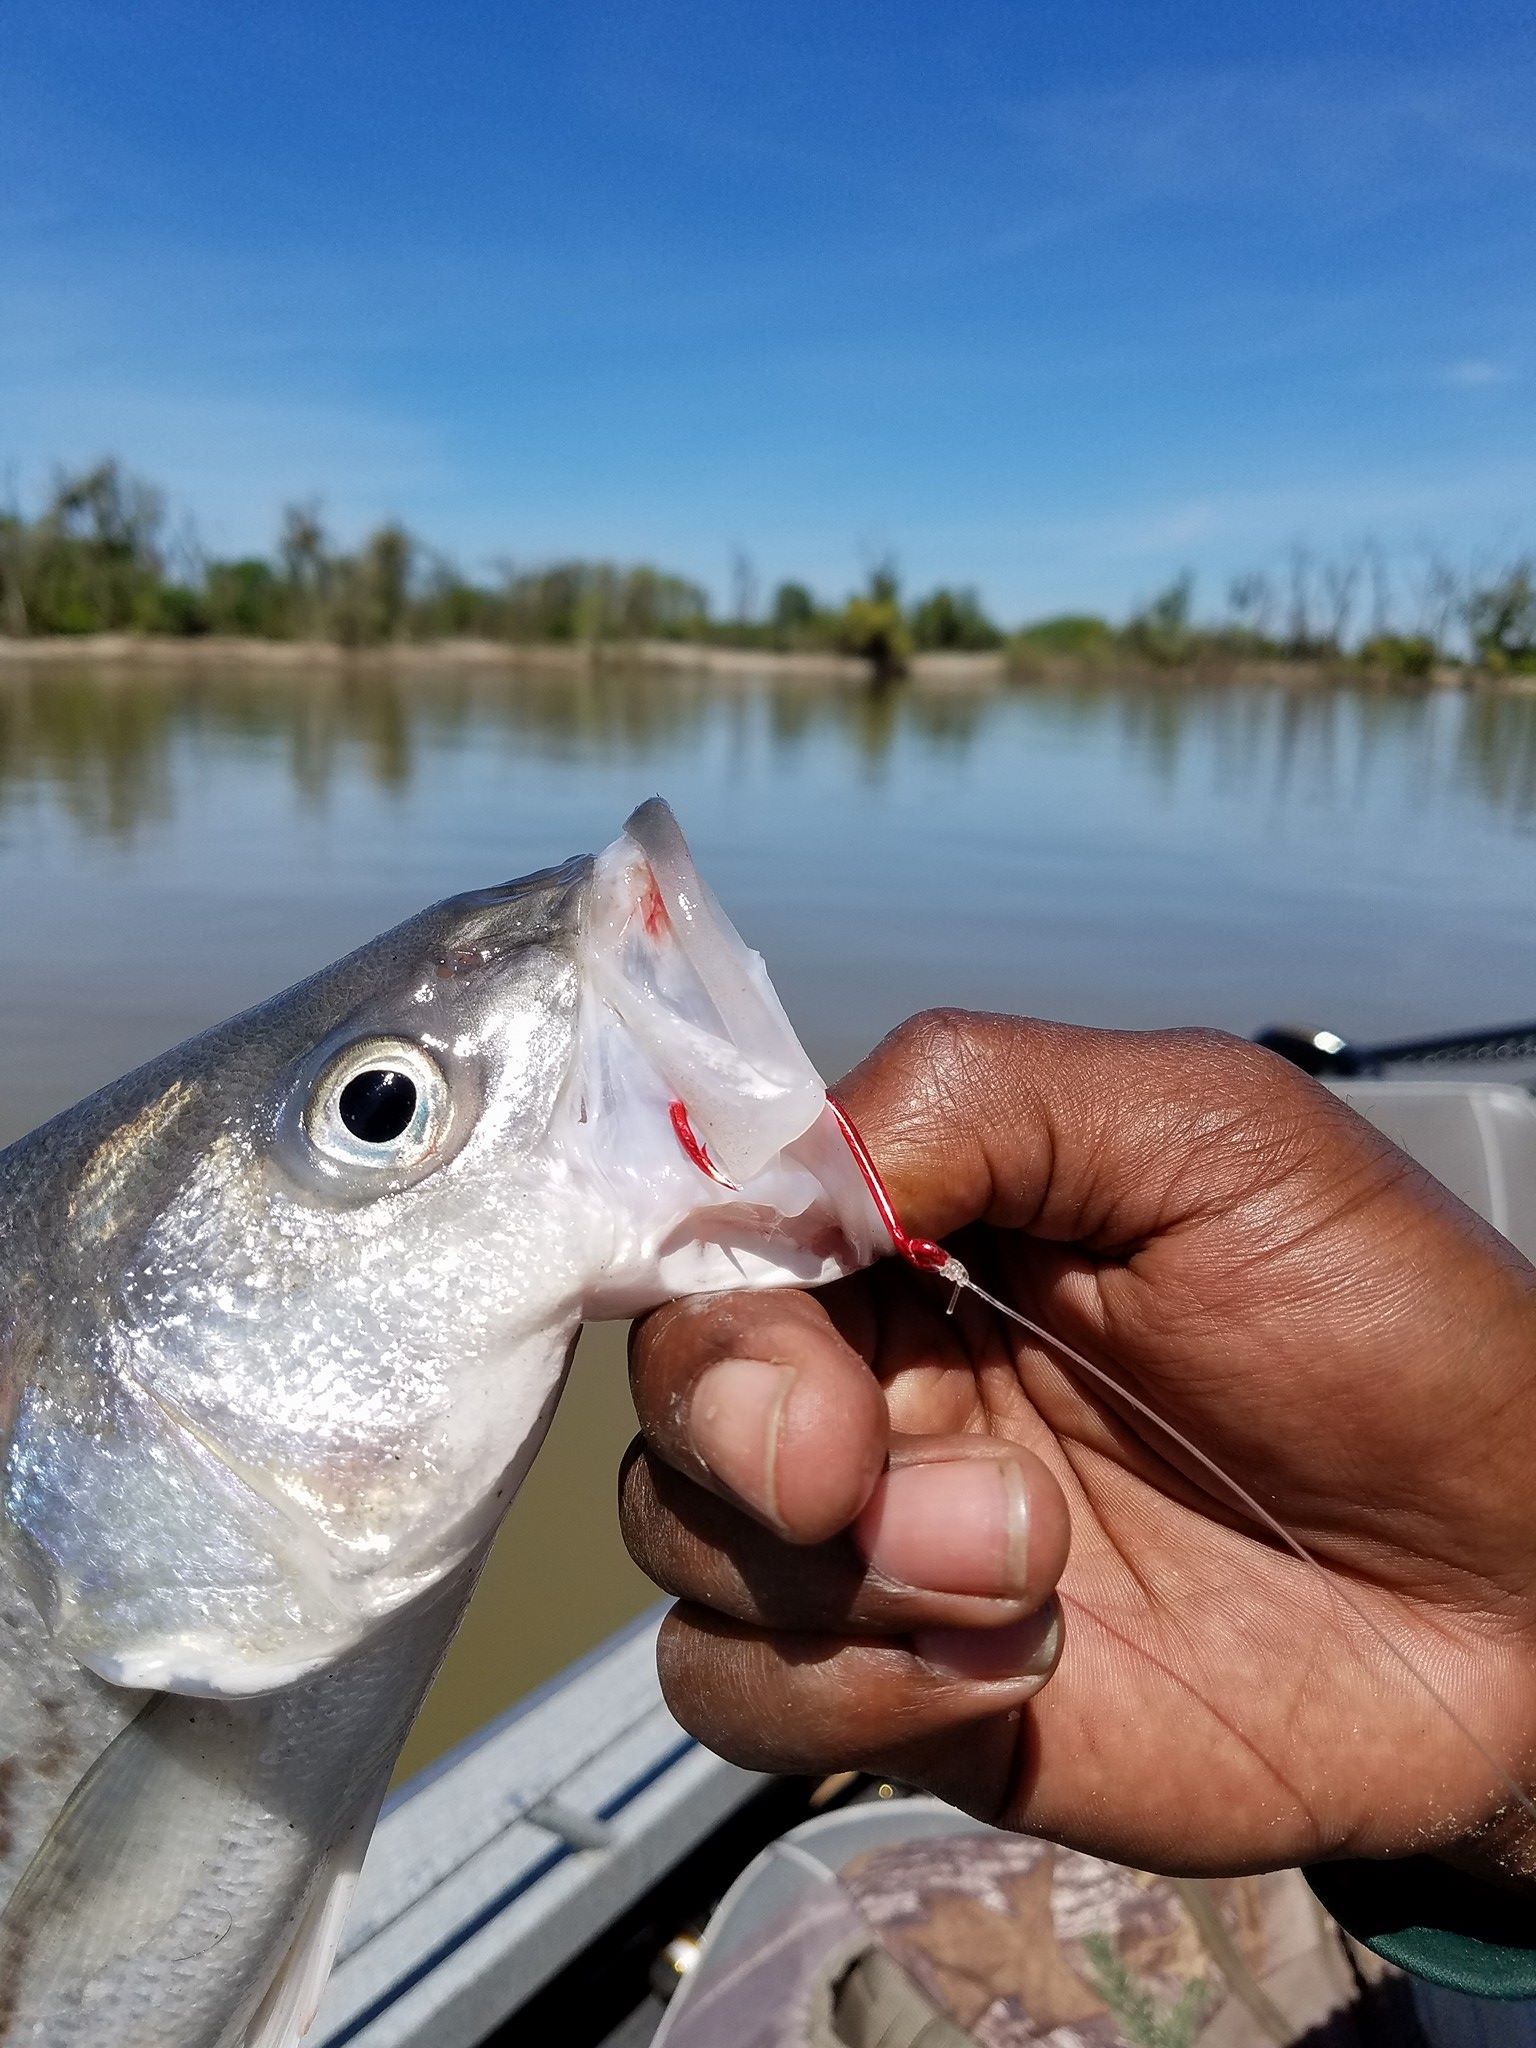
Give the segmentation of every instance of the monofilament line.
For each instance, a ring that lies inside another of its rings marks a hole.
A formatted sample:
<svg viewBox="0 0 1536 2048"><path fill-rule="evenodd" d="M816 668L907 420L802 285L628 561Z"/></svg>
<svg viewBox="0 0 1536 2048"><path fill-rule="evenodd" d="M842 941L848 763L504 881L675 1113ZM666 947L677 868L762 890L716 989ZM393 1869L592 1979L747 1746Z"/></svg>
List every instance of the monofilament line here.
<svg viewBox="0 0 1536 2048"><path fill-rule="evenodd" d="M942 1265L927 1268L952 1287L946 1313L953 1314L961 1292L970 1292L994 1311L1042 1341L1106 1389L1174 1443L1289 1552L1320 1576L1331 1598L1338 1600L1372 1635L1455 1728L1527 1816L1536 1821L1536 1803L1417 1665L1308 1549L1263 1504L1190 1439L1120 1381L1047 1328L993 1295L972 1278L965 1265L949 1253Z"/></svg>

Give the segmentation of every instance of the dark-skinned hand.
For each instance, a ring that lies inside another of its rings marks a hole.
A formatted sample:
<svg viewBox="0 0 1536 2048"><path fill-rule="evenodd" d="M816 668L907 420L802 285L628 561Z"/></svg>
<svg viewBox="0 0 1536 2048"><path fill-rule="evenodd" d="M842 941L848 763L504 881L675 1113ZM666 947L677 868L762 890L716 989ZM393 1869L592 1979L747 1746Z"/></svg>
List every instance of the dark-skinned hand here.
<svg viewBox="0 0 1536 2048"><path fill-rule="evenodd" d="M1536 1273L1505 1242L1328 1092L1261 1050L1211 1033L1124 1034L944 1012L902 1026L838 1091L867 1140L909 1229L950 1241L980 1280L1130 1386L1249 1489L1322 1563L1318 1572L1284 1551L1158 1431L1043 1345L970 1298L947 1320L944 1284L889 1262L817 1294L728 1295L670 1304L637 1326L631 1360L641 1431L621 1481L625 1538L642 1568L680 1600L661 1637L664 1690L682 1723L722 1754L756 1768L818 1772L861 1766L931 1789L982 1817L1152 1870L1220 1874L1339 1856L1435 1851L1488 1870L1528 1871L1536 1836L1498 1775L1333 1590L1346 1591L1521 1782L1536 1771Z"/></svg>

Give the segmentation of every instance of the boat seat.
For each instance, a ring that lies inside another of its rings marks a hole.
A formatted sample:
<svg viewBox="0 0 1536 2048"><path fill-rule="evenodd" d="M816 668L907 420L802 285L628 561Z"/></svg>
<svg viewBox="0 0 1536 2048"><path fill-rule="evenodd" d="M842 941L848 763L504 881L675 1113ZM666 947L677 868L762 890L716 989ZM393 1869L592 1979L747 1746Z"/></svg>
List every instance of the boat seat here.
<svg viewBox="0 0 1536 2048"><path fill-rule="evenodd" d="M1528 1258L1536 1260L1536 1097L1519 1085L1445 1080L1349 1080L1328 1083L1336 1094L1367 1119L1511 1241Z"/></svg>

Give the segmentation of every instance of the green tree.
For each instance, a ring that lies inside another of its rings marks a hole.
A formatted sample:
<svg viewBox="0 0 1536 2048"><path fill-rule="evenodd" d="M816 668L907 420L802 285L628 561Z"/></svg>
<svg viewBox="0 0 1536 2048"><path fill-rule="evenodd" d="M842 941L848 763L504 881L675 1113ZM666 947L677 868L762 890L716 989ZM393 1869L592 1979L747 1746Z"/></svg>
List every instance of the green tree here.
<svg viewBox="0 0 1536 2048"><path fill-rule="evenodd" d="M1149 604L1129 622L1124 637L1130 647L1149 661L1172 665L1188 659L1195 648L1191 625L1194 581L1191 572L1184 572L1151 600Z"/></svg>
<svg viewBox="0 0 1536 2048"><path fill-rule="evenodd" d="M882 565L871 574L867 591L849 599L837 623L836 644L844 651L867 659L877 680L888 680L904 674L912 648L911 633L901 607L898 582L890 565Z"/></svg>
<svg viewBox="0 0 1536 2048"><path fill-rule="evenodd" d="M708 620L708 598L702 589L688 580L642 564L627 571L619 584L616 628L627 638L694 638L704 630Z"/></svg>
<svg viewBox="0 0 1536 2048"><path fill-rule="evenodd" d="M1108 656L1118 641L1113 627L1099 615L1069 613L1050 616L1026 626L1015 635L1011 644L1019 653L1092 659Z"/></svg>
<svg viewBox="0 0 1536 2048"><path fill-rule="evenodd" d="M59 476L51 499L20 552L19 600L31 631L78 633L152 626L163 568L159 545L164 510L160 494L109 459L77 474Z"/></svg>
<svg viewBox="0 0 1536 2048"><path fill-rule="evenodd" d="M818 608L812 592L802 583L787 581L777 585L770 605L770 623L775 635L790 641L806 636L818 621Z"/></svg>
<svg viewBox="0 0 1536 2048"><path fill-rule="evenodd" d="M1001 645L1002 635L985 613L974 590L940 587L919 602L912 610L910 621L913 642L918 649L940 651L982 651Z"/></svg>
<svg viewBox="0 0 1536 2048"><path fill-rule="evenodd" d="M365 544L361 563L366 609L365 622L368 639L388 642L401 637L406 624L416 550L412 537L399 523L391 522L377 530Z"/></svg>
<svg viewBox="0 0 1536 2048"><path fill-rule="evenodd" d="M9 636L23 636L29 629L27 594L27 566L30 536L27 525L18 512L0 513L0 631Z"/></svg>
<svg viewBox="0 0 1536 2048"><path fill-rule="evenodd" d="M1536 670L1536 567L1530 558L1520 559L1507 568L1491 585L1472 591L1464 610L1469 639L1481 664L1495 673Z"/></svg>
<svg viewBox="0 0 1536 2048"><path fill-rule="evenodd" d="M463 576L449 559L439 555L424 556L418 574L418 586L411 610L411 627L417 637L424 639L472 635L493 636L504 629L503 608L497 593L480 587Z"/></svg>
<svg viewBox="0 0 1536 2048"><path fill-rule="evenodd" d="M1437 650L1434 640L1426 635L1406 635L1391 633L1380 633L1365 641L1359 649L1359 660L1364 667L1407 680L1423 680L1432 676L1437 660Z"/></svg>
<svg viewBox="0 0 1536 2048"><path fill-rule="evenodd" d="M291 629L289 589L270 563L260 558L251 557L209 564L205 574L204 606L211 630L220 634L267 638L285 638Z"/></svg>
<svg viewBox="0 0 1536 2048"><path fill-rule="evenodd" d="M180 637L200 636L210 631L211 625L205 592L181 583L165 583L155 589L150 603L141 608L139 623L149 632Z"/></svg>

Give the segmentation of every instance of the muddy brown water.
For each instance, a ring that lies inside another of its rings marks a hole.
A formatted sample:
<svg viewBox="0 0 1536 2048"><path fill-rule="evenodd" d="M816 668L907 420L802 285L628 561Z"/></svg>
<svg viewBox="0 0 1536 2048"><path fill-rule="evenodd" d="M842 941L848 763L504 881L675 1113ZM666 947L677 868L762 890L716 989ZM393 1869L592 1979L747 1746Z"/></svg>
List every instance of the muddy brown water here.
<svg viewBox="0 0 1536 2048"><path fill-rule="evenodd" d="M910 1010L944 1001L1133 1027L1196 1021L1241 1030L1298 1018L1364 1037L1536 1016L1536 697L1097 683L1000 690L860 690L624 672L537 677L402 663L325 670L115 667L59 662L0 669L0 1143L204 1024L271 993L431 900L606 843L635 801L658 789L674 802L705 871L746 936L766 954L789 1010L825 1071L836 1074ZM405 1760L420 1766L654 1598L619 1546L613 1506L616 1465L632 1428L619 1332L588 1332L555 1429L520 1497Z"/></svg>

